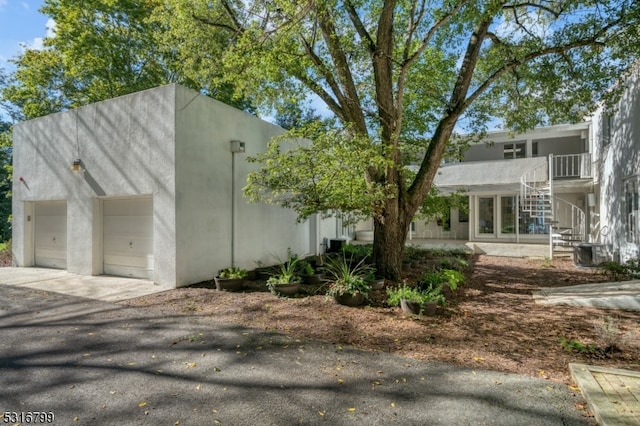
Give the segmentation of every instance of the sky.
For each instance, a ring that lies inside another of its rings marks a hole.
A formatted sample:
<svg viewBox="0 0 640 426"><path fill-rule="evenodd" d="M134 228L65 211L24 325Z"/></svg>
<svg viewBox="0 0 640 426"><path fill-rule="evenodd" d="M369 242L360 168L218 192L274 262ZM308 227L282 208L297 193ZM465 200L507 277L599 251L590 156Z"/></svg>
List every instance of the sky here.
<svg viewBox="0 0 640 426"><path fill-rule="evenodd" d="M6 61L22 52L22 46L35 47L40 47L43 39L47 33L47 22L49 18L37 11L43 4L45 0L0 0L0 67L8 71L12 70L12 65Z"/></svg>

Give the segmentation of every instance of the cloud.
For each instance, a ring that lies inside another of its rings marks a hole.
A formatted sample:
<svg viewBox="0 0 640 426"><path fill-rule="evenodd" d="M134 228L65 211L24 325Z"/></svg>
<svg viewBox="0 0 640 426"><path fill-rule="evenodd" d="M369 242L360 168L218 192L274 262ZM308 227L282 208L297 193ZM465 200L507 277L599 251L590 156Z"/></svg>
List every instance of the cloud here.
<svg viewBox="0 0 640 426"><path fill-rule="evenodd" d="M44 47L44 41L45 37L36 37L29 42L25 42L19 43L20 47L23 51L29 49L38 50L42 50ZM46 37L48 38L55 37L55 30L56 24L54 20L50 18L47 21L45 25L46 31Z"/></svg>
<svg viewBox="0 0 640 426"><path fill-rule="evenodd" d="M49 18L46 23L45 25L46 31L46 36L49 37L54 37L55 35L56 24L54 20L55 19Z"/></svg>

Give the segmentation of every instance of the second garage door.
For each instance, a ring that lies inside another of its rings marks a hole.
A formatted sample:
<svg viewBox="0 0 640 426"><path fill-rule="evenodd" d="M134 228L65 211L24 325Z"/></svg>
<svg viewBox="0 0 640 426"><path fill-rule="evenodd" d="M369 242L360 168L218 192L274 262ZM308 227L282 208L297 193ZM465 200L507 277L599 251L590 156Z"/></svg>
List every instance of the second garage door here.
<svg viewBox="0 0 640 426"><path fill-rule="evenodd" d="M103 266L105 274L141 278L152 279L153 267L153 206L151 197L141 197L137 198L115 199L103 199Z"/></svg>

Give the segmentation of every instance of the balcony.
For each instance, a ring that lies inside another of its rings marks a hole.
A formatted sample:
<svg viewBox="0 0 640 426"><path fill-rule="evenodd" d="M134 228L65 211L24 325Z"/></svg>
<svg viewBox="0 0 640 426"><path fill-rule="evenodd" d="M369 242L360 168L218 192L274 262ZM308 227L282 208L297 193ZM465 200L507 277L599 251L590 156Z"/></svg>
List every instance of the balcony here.
<svg viewBox="0 0 640 426"><path fill-rule="evenodd" d="M591 153L583 153L581 154L557 155L552 156L553 166L553 179L582 179L593 178L593 173L591 165Z"/></svg>

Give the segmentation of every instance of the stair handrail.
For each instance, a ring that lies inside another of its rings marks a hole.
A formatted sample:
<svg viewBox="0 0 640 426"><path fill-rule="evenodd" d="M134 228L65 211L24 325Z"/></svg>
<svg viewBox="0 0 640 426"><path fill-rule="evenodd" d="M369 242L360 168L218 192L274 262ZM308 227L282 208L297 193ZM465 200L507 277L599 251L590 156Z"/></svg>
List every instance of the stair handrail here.
<svg viewBox="0 0 640 426"><path fill-rule="evenodd" d="M584 210L578 206L571 202L559 197L555 196L553 197L555 204L557 202L556 211L560 209L560 205L564 203L566 207L570 208L570 214L568 215L563 215L564 219L569 216L570 220L570 226L568 227L573 235L579 235L582 242L586 241L586 214ZM559 223L557 227L562 227L563 223Z"/></svg>
<svg viewBox="0 0 640 426"><path fill-rule="evenodd" d="M549 181L547 176L549 176L547 163L542 163L537 166L527 171L521 175L521 199L526 200L535 195L536 196L547 193L546 189ZM529 208L522 209L529 212L532 210L529 205Z"/></svg>

